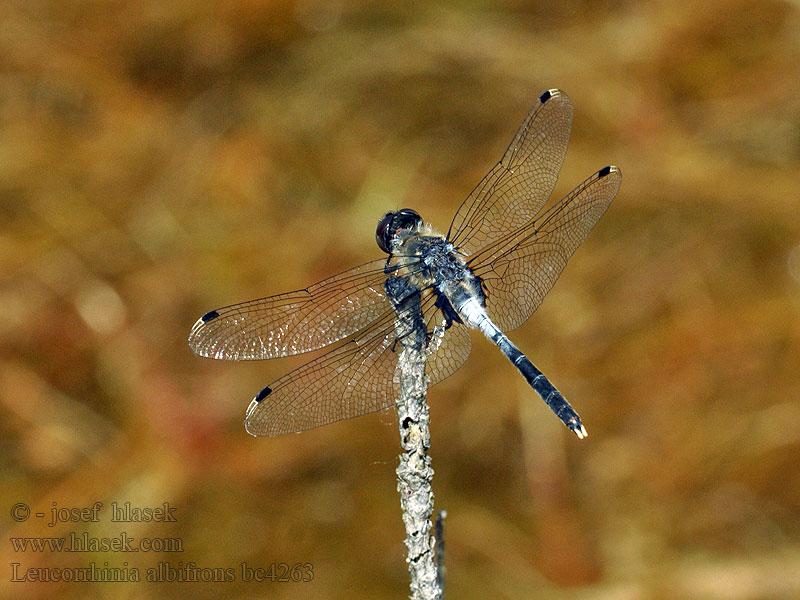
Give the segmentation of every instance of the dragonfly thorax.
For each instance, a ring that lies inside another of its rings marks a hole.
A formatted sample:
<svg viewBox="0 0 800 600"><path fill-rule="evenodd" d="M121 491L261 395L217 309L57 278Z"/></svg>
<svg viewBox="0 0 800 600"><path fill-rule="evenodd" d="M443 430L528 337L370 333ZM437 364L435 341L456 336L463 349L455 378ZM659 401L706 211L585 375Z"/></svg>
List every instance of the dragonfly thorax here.
<svg viewBox="0 0 800 600"><path fill-rule="evenodd" d="M467 323L476 327L475 309L485 314L485 296L481 287L481 279L475 275L467 264L466 259L451 242L438 235L414 235L406 237L399 249L398 261L406 267L406 272L412 284L421 291L429 288L437 297L436 304L442 311L448 323L452 322ZM463 313L462 307L472 306L469 315Z"/></svg>

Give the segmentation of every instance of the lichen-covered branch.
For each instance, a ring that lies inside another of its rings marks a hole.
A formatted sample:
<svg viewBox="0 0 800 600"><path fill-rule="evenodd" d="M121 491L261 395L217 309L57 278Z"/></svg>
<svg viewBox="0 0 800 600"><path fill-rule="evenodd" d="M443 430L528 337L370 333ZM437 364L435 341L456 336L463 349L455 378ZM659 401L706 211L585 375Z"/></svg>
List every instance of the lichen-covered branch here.
<svg viewBox="0 0 800 600"><path fill-rule="evenodd" d="M441 600L443 593L434 548L434 539L430 534L434 497L431 485L433 472L428 451L430 447L429 412L426 400L427 378L425 374L426 352L426 329L421 315L419 293L404 277L394 276L387 279L385 288L396 313L395 328L399 347L398 370L400 381L400 394L396 402L402 451L397 472L403 519L405 525L412 598L416 600Z"/></svg>

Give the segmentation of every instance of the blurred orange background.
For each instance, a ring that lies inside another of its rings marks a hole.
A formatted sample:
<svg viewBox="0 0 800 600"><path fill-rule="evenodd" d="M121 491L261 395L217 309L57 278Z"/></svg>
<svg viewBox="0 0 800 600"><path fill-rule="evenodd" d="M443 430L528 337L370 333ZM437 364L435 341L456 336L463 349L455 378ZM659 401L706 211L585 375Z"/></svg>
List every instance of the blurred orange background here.
<svg viewBox="0 0 800 600"><path fill-rule="evenodd" d="M430 391L435 506L446 509L447 595L452 598L800 598L800 45L800 5L768 0L693 2L350 2L17 0L2 2L0 53L0 378L3 527L0 596L20 598L404 598L409 591L395 474L399 444L393 410L275 439L252 438L243 429L244 410L255 392L309 357L246 363L208 361L192 354L185 341L193 321L211 308L299 288L379 255L373 228L386 210L409 206L444 232L461 200L499 158L525 113L544 89L565 89L576 108L571 142L555 197L607 163L621 166L623 189L534 317L510 337L573 403L591 435L582 443L561 425L492 344L473 333L473 351L464 369ZM161 563L233 570L233 582L98 583L12 581L14 564L47 572L90 565L148 569ZM67 552L20 550L11 538L69 535L70 531L96 537L179 538L183 552ZM175 507L176 522L110 523L110 503ZM253 568L310 563L312 582L244 581L241 564ZM48 524L51 508L89 507L103 502L100 521ZM13 521L10 510L19 502L48 517Z"/></svg>

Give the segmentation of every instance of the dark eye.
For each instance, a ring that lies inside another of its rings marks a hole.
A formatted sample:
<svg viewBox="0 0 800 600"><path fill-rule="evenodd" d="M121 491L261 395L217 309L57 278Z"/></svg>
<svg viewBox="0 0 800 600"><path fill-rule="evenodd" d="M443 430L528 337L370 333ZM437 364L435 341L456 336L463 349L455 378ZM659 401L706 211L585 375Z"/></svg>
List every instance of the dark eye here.
<svg viewBox="0 0 800 600"><path fill-rule="evenodd" d="M391 253L390 246L390 237L388 234L391 222L395 214L389 211L379 222L376 231L376 242L381 249L388 254Z"/></svg>
<svg viewBox="0 0 800 600"><path fill-rule="evenodd" d="M389 255L391 252L391 242L400 230L416 230L422 222L420 215L411 209L402 209L396 212L389 212L380 220L376 230L376 242L381 249Z"/></svg>

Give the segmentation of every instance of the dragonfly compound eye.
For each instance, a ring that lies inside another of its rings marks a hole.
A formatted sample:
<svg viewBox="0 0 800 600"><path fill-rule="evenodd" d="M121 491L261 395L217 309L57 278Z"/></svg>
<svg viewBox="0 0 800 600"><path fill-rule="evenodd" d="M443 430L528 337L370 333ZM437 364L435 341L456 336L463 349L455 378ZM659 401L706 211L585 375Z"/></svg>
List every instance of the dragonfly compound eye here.
<svg viewBox="0 0 800 600"><path fill-rule="evenodd" d="M416 231L422 223L422 219L418 213L411 209L402 209L395 212L388 212L379 222L376 232L376 241L379 247L385 252L391 254L392 241L401 230Z"/></svg>

